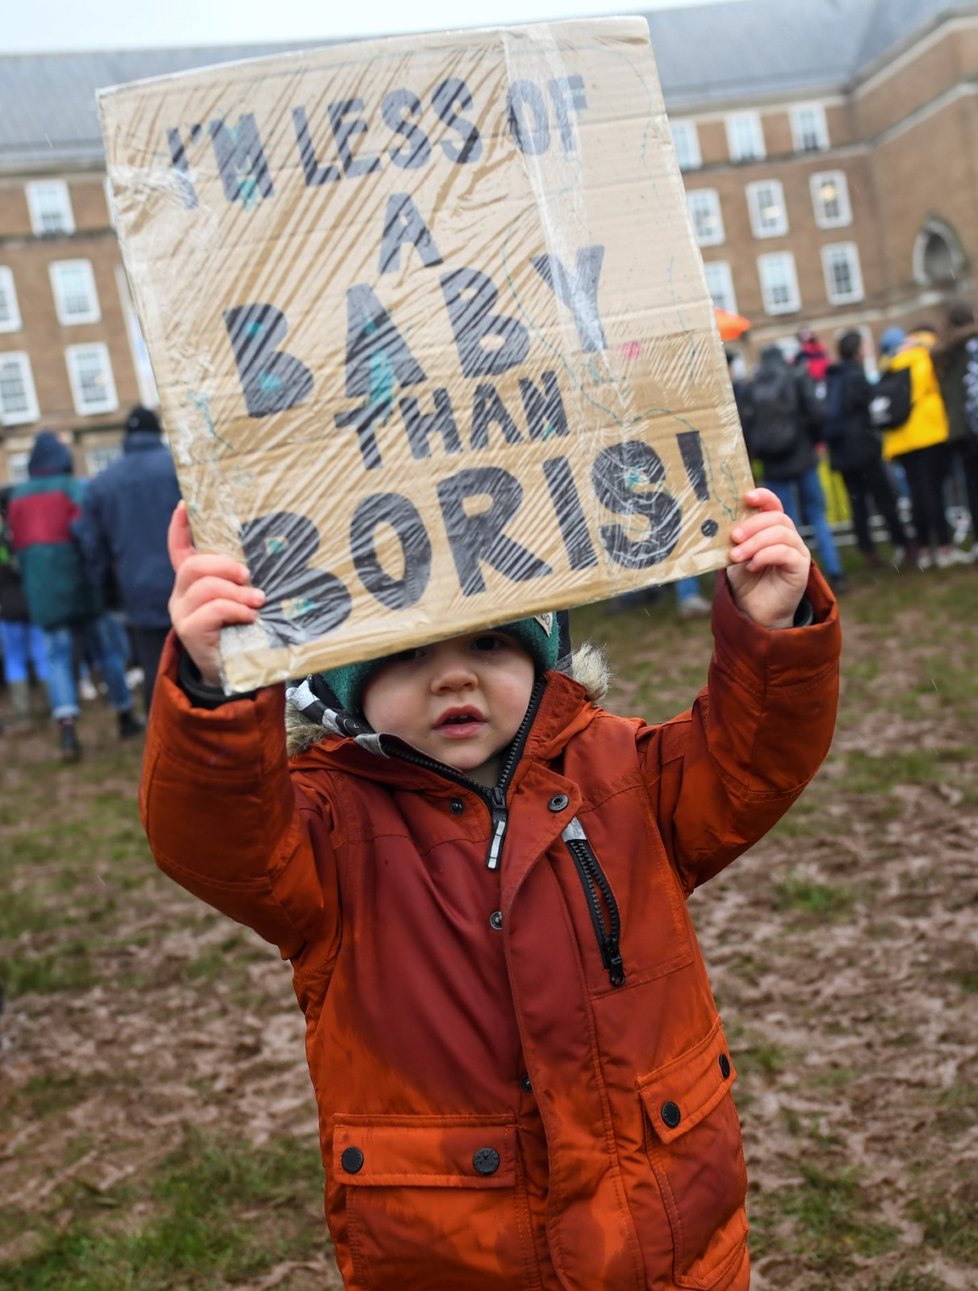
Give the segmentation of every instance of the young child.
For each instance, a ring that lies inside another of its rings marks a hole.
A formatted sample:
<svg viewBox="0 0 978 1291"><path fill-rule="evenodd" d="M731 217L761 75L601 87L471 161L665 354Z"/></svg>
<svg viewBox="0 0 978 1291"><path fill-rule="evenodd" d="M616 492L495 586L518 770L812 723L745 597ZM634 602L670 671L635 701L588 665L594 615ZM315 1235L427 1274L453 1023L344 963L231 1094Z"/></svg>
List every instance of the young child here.
<svg viewBox="0 0 978 1291"><path fill-rule="evenodd" d="M158 863L176 881L276 945L292 966L318 1108L329 1226L346 1287L379 1291L512 1291L523 1288L587 1291L746 1291L745 1165L731 1087L736 1076L686 906L687 896L762 836L801 792L828 751L835 719L840 639L834 600L774 494L759 488L746 495L752 514L734 527L730 569L717 582L710 681L689 711L662 726L609 715L574 677L557 671L556 615L527 619L324 674L292 692L295 755L287 756L283 686L227 700L217 688L221 625L253 621L263 598L237 561L195 553L182 505L170 526L173 628L155 695L141 797L144 822ZM574 656L594 674L594 651Z"/></svg>

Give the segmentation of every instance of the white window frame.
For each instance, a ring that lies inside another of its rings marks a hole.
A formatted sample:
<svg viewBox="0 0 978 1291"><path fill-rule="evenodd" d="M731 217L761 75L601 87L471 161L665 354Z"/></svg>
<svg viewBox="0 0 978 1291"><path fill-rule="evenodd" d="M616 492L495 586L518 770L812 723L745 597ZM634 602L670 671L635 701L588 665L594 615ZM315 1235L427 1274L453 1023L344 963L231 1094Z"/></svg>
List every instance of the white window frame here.
<svg viewBox="0 0 978 1291"><path fill-rule="evenodd" d="M75 232L75 224L68 185L64 180L54 179L30 182L25 186L32 227L34 234L39 237L71 234ZM45 218L51 212L59 216L56 227L45 227ZM48 200L56 195L57 200L49 205Z"/></svg>
<svg viewBox="0 0 978 1291"><path fill-rule="evenodd" d="M787 235L789 227L783 184L774 178L750 183L746 187L746 195L752 230L755 238L760 239ZM769 212L773 209L780 215L772 219Z"/></svg>
<svg viewBox="0 0 978 1291"><path fill-rule="evenodd" d="M702 247L720 245L725 241L725 230L718 190L710 188L687 190L687 203L690 220L697 245ZM702 216L712 222L714 230L701 233L697 218L697 207L702 208Z"/></svg>
<svg viewBox="0 0 978 1291"><path fill-rule="evenodd" d="M91 342L67 347L65 354L75 410L79 416L94 415L114 411L118 408L118 402L110 358L107 346L101 342ZM100 401L86 401L82 365L87 356L98 354L101 362L105 394Z"/></svg>
<svg viewBox="0 0 978 1291"><path fill-rule="evenodd" d="M789 251L781 251L762 255L757 258L758 272L765 312L771 316L797 312L802 307L794 255ZM788 270L783 276L782 283L774 282L771 271L776 264ZM775 300L775 294L783 284L788 289L789 295L785 300Z"/></svg>
<svg viewBox="0 0 978 1291"><path fill-rule="evenodd" d="M841 170L815 172L810 178L810 187L814 217L818 228L827 229L850 226L852 222L852 214L846 173ZM826 214L826 202L821 193L824 184L835 184L838 215Z"/></svg>
<svg viewBox="0 0 978 1291"><path fill-rule="evenodd" d="M687 119L670 121L670 130L674 147L681 171L685 172L699 169L702 165L702 160L699 143L697 126L695 122Z"/></svg>
<svg viewBox="0 0 978 1291"><path fill-rule="evenodd" d="M761 116L756 110L729 113L725 119L726 132L730 159L734 162L744 162L762 160L766 157L766 151ZM750 148L744 150L740 136L742 127L746 128L746 132L752 136Z"/></svg>
<svg viewBox="0 0 978 1291"><path fill-rule="evenodd" d="M861 302L865 297L858 246L854 241L822 245L821 256L827 299L831 305L840 305ZM852 286L849 292L841 292L836 289L834 275L832 269L833 261L847 261L848 272Z"/></svg>
<svg viewBox="0 0 978 1291"><path fill-rule="evenodd" d="M8 478L9 484L18 484L27 482L29 478L29 466L30 452L26 450L18 450L13 452L9 451L6 456Z"/></svg>
<svg viewBox="0 0 978 1291"><path fill-rule="evenodd" d="M0 425L11 426L26 424L39 420L39 411L30 358L26 352L11 351L0 353ZM26 407L12 414L3 405L2 370L11 364L18 368L20 380L23 390Z"/></svg>
<svg viewBox="0 0 978 1291"><path fill-rule="evenodd" d="M88 476L93 478L123 455L122 443L102 443L85 448L85 460Z"/></svg>
<svg viewBox="0 0 978 1291"><path fill-rule="evenodd" d="M730 264L726 261L704 261L704 269L706 278L707 288L715 307L724 309L732 313L738 313L737 303Z"/></svg>
<svg viewBox="0 0 978 1291"><path fill-rule="evenodd" d="M22 326L22 322L13 274L12 270L7 266L0 265L0 299L3 303L7 318L0 316L0 333L10 332L20 330Z"/></svg>
<svg viewBox="0 0 978 1291"><path fill-rule="evenodd" d="M790 110L791 129L795 151L801 153L824 151L830 147L825 111L822 104L817 102L807 102L793 105ZM812 142L805 141L811 136ZM809 125L814 127L810 132Z"/></svg>
<svg viewBox="0 0 978 1291"><path fill-rule="evenodd" d="M101 318L100 307L93 269L90 261L82 259L55 261L49 265L49 272L58 320L61 325L68 326L99 322ZM84 309L71 309L72 298L65 280L70 275L80 275L80 279L84 284L87 303Z"/></svg>

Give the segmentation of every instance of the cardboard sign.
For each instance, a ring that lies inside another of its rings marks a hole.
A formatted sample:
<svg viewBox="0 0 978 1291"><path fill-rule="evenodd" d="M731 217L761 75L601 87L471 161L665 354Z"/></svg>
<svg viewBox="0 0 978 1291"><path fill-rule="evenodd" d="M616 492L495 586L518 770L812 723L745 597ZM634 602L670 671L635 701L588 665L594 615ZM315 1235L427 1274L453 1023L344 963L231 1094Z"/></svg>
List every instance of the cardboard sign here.
<svg viewBox="0 0 978 1291"><path fill-rule="evenodd" d="M589 601L721 565L751 477L698 251L693 241L644 19L614 19L392 39L245 62L105 90L99 98L120 239L197 545L244 559L268 598L259 623L222 634L226 687L240 690L499 622Z"/></svg>

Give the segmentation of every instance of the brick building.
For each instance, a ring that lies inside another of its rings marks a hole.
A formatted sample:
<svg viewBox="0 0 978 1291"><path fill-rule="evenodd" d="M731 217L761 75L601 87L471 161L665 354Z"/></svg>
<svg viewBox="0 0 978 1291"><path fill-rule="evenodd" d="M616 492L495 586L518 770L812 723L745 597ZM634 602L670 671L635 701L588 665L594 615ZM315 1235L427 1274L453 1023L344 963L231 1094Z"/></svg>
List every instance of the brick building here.
<svg viewBox="0 0 978 1291"><path fill-rule="evenodd" d="M773 339L789 348L800 325L813 326L826 339L854 325L876 336L887 325L928 317L939 323L949 298L973 295L978 254L978 0L735 0L647 14L686 186L692 222L715 301L752 319L747 354ZM121 421L131 403L155 404L155 390L112 229L94 92L99 87L227 60L281 51L281 45L0 57L0 482L22 476L33 435L42 424L72 433L79 473L94 473L118 451Z"/></svg>

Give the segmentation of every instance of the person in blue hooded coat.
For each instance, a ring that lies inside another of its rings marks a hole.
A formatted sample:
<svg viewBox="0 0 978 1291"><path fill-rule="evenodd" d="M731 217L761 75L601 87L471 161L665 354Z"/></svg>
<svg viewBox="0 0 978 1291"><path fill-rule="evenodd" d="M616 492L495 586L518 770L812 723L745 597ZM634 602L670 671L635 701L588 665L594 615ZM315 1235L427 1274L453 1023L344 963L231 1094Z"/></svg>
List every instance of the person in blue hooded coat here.
<svg viewBox="0 0 978 1291"><path fill-rule="evenodd" d="M170 625L168 602L173 585L173 574L167 551L167 529L181 495L172 457L162 439L159 420L153 411L137 405L128 413L122 457L105 468L85 489L81 516L72 529L80 544L90 580L100 591L111 585L117 587L133 641L136 662L143 672L144 707L149 710L160 657Z"/></svg>
<svg viewBox="0 0 978 1291"><path fill-rule="evenodd" d="M50 429L37 434L28 465L29 480L13 489L8 508L8 524L13 546L18 557L31 621L43 629L48 660L47 686L54 720L58 724L60 749L64 760L76 760L82 752L75 725L80 714L75 673L76 650L81 647L98 667L107 685L111 703L117 711L120 737L126 738L144 729L133 713L133 699L125 678L125 667L98 592L87 577L81 553L70 529L81 513L83 483L73 477L71 452Z"/></svg>

